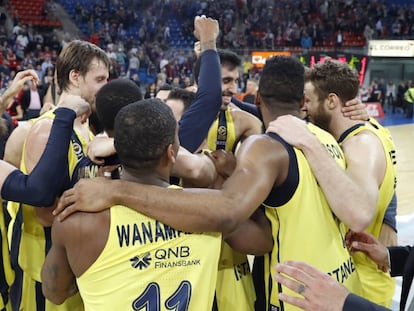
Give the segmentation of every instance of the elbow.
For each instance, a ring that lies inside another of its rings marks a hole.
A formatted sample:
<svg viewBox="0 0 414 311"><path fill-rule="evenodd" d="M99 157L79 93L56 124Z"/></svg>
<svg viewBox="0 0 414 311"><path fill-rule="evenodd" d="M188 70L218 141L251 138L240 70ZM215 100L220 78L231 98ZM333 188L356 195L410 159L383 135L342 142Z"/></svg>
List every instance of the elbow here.
<svg viewBox="0 0 414 311"><path fill-rule="evenodd" d="M234 213L230 212L223 215L218 215L219 219L220 220L216 222L217 224L217 230L218 232L222 232L224 234L229 234L237 229L237 228L240 223L240 221L238 221L237 215L234 215Z"/></svg>
<svg viewBox="0 0 414 311"><path fill-rule="evenodd" d="M37 207L47 207L51 206L55 203L57 195L56 191L47 187L45 187L40 183L36 183L33 187L28 193L33 194L32 201L33 202L28 202L26 203Z"/></svg>
<svg viewBox="0 0 414 311"><path fill-rule="evenodd" d="M371 223L372 221L372 215L369 215L366 213L358 215L357 216L359 217L354 217L347 226L353 231L359 233L365 231Z"/></svg>
<svg viewBox="0 0 414 311"><path fill-rule="evenodd" d="M63 297L62 295L58 295L55 293L53 293L45 288L46 287L42 285L42 291L45 298L52 302L52 303L56 305L60 305L63 304L67 297Z"/></svg>

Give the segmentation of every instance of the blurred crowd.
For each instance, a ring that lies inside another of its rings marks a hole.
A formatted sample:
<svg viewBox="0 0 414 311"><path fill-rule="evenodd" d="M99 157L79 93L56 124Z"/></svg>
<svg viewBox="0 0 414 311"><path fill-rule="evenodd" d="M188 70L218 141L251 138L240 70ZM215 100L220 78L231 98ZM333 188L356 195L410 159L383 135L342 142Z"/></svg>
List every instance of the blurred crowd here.
<svg viewBox="0 0 414 311"><path fill-rule="evenodd" d="M72 1L61 0L60 4L69 12L73 12L73 20L84 30L85 38L97 44L107 52L111 60L110 79L125 76L130 78L145 91L150 93L164 84L187 87L193 83L192 70L196 56L192 48L194 41L192 33L194 16L204 14L218 19L221 26L218 46L238 51L243 58L243 77L239 91L245 91L247 79L256 77L257 72L250 62L248 52L252 49L282 49L286 48L306 50L316 47L327 47L342 48L347 39L352 38L356 44L375 38L407 38L414 35L414 7L408 0L406 4L389 4L385 1L368 0L362 1L295 0L283 1L264 0L250 1L243 0L225 1L154 0L150 1L141 0L91 1L82 0ZM68 33L58 36L58 32L42 31L30 25L21 24L16 17L10 36L7 32L2 16L0 27L0 89L5 89L17 71L33 68L39 75L42 84L38 86L43 97L53 80L53 71L56 58L62 47L74 37ZM181 39L187 46L173 47L178 32ZM66 8L70 4L72 8Z"/></svg>

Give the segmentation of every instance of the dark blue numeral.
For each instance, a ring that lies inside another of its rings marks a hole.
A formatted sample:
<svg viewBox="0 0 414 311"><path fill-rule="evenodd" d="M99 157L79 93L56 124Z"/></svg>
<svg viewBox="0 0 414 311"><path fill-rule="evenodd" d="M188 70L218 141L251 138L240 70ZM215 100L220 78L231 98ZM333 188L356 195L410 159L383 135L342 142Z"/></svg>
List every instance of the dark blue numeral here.
<svg viewBox="0 0 414 311"><path fill-rule="evenodd" d="M139 297L138 297L133 301L132 306L133 310L137 311L141 310L145 307L145 311L160 311L160 289L158 284L153 282L149 284Z"/></svg>
<svg viewBox="0 0 414 311"><path fill-rule="evenodd" d="M151 282L142 293L142 294L133 301L132 306L133 310L136 311L144 310L147 311L160 311L160 302L161 298L160 287L156 282ZM188 310L192 292L192 287L190 281L182 281L177 289L165 302L165 306L167 310L180 311L184 311Z"/></svg>
<svg viewBox="0 0 414 311"><path fill-rule="evenodd" d="M182 311L187 311L191 296L191 289L192 291L191 284L187 281L182 281L181 283L175 292L167 299L165 303L165 307L169 310Z"/></svg>

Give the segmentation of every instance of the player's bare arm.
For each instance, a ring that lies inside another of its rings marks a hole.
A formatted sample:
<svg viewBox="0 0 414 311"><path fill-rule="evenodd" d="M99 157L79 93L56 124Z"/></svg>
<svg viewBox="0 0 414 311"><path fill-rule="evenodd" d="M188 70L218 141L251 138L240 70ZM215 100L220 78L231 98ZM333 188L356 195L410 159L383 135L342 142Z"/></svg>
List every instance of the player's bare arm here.
<svg viewBox="0 0 414 311"><path fill-rule="evenodd" d="M327 198L331 208L338 218L346 224L351 230L359 232L364 230L371 222L376 206L376 202L361 185L354 180L352 174L349 174L337 165L331 154L327 150L308 129L305 122L292 116L284 116L271 123L267 131L276 132L288 142L302 150L307 158L316 177ZM363 169L361 172L366 173Z"/></svg>
<svg viewBox="0 0 414 311"><path fill-rule="evenodd" d="M99 186L96 180L87 181L81 180L74 188L67 191L62 198L55 213L60 213L60 220L76 210L91 211L101 210L115 204L123 204L180 230L189 231L213 231L230 232L235 230L242 222L246 221L265 199L273 186L281 183L286 179L289 159L286 149L278 142L264 135L249 137L242 145L238 153L238 161L235 171L226 181L221 190L199 189L184 189L184 191L177 191L151 186L140 185L123 181L106 181ZM93 200L89 195L90 191L96 191ZM263 167L269 168L264 170Z"/></svg>
<svg viewBox="0 0 414 311"><path fill-rule="evenodd" d="M69 233L65 230L66 224L57 222L52 228L52 246L48 254L41 270L42 290L46 298L56 304L61 304L69 297L75 294L78 290L76 284L75 276L72 271L67 258L65 244L65 240L68 234Z"/></svg>

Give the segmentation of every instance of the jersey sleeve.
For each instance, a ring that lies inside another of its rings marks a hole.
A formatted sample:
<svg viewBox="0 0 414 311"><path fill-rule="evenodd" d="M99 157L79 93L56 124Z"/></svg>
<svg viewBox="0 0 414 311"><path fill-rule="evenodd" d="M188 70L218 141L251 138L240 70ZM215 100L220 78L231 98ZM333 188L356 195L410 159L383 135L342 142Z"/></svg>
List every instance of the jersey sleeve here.
<svg viewBox="0 0 414 311"><path fill-rule="evenodd" d="M179 134L180 144L193 154L207 136L210 127L216 117L222 103L221 90L221 68L219 58L217 52L213 50L207 50L201 54L201 59L200 70L197 94L195 99L188 110L184 113L179 123Z"/></svg>
<svg viewBox="0 0 414 311"><path fill-rule="evenodd" d="M23 174L20 170L14 170L5 179L1 192L1 197L6 200L14 201L36 206L48 206L52 205L62 189L63 183L68 171L68 150L73 126L73 122L76 117L75 112L67 108L59 108L55 110L55 117L47 144L42 156L32 172L28 175Z"/></svg>

